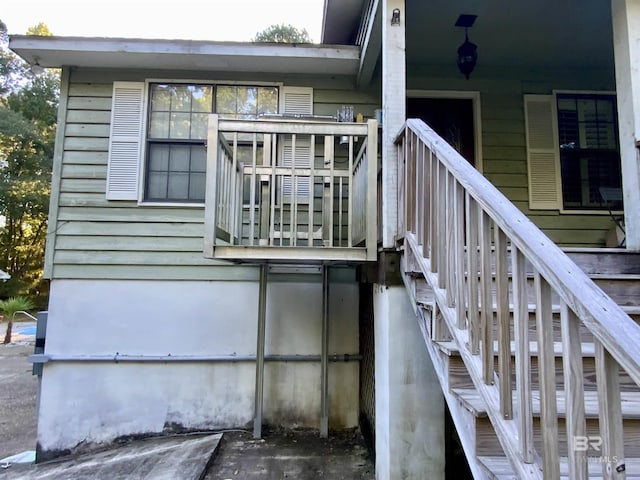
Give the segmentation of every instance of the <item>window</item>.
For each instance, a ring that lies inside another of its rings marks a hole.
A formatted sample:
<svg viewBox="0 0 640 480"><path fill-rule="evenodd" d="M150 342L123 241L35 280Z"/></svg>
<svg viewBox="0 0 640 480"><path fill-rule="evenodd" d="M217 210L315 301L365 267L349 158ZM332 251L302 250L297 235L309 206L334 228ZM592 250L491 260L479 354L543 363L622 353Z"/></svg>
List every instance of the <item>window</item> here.
<svg viewBox="0 0 640 480"><path fill-rule="evenodd" d="M621 170L619 149L616 104L615 96L609 94L558 93L554 95L525 95L525 114L527 141L529 196L530 209L543 209L593 211L622 208L621 194Z"/></svg>
<svg viewBox="0 0 640 480"><path fill-rule="evenodd" d="M107 167L106 200L133 201L188 203L204 204L206 177L206 143L209 114L218 112L223 118L252 119L265 115L281 113L295 115L311 115L313 111L313 89L309 87L287 87L231 85L217 85L202 83L152 83L115 81L113 89ZM251 136L238 135L238 153L241 158L251 146L245 140L251 141ZM298 138L296 152L303 153L303 138ZM296 158L296 165L302 165L303 154Z"/></svg>
<svg viewBox="0 0 640 480"><path fill-rule="evenodd" d="M145 200L161 202L200 203L204 202L205 196L207 122L209 113L217 112L227 118L251 119L263 114L277 113L278 99L278 91L276 87L230 86L218 86L202 84L158 84L150 84L146 160Z"/></svg>
<svg viewBox="0 0 640 480"><path fill-rule="evenodd" d="M562 187L562 199L564 209L601 209L606 208L601 189L621 189L620 158L618 144L617 116L615 106L615 96L609 95L557 94L558 130ZM614 209L622 209L621 201L616 201L610 206Z"/></svg>

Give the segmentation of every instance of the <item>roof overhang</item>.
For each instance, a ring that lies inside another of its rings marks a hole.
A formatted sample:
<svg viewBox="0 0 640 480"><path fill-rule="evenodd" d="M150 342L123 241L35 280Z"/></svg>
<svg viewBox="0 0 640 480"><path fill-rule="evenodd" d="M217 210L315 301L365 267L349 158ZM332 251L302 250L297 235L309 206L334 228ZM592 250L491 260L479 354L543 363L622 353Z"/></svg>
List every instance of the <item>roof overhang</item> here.
<svg viewBox="0 0 640 480"><path fill-rule="evenodd" d="M86 67L185 70L195 71L199 70L296 74L357 75L359 64L359 51L358 47L327 45L217 42L184 40L66 37L14 36L10 37L9 48L29 63L47 68L58 68L66 66Z"/></svg>
<svg viewBox="0 0 640 480"><path fill-rule="evenodd" d="M324 5L322 31L322 44L332 44L351 45L355 43L363 14L364 4L364 0L325 0Z"/></svg>

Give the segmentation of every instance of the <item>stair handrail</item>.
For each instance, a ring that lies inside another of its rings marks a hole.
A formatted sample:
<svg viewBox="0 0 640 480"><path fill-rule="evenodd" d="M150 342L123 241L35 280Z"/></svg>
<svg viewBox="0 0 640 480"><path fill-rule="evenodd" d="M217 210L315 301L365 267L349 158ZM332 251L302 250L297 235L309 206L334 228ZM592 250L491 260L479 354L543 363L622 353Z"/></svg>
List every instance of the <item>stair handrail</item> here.
<svg viewBox="0 0 640 480"><path fill-rule="evenodd" d="M567 419L577 424L571 426L572 432L584 435L584 402L581 412L568 411L583 402L583 380L568 370L580 358L579 376L582 371L579 339L574 340L581 322L595 338L601 424L608 423L604 433L602 455L613 454L619 463L602 468L624 468L622 437L621 428L620 393L617 371L618 365L640 386L640 327L578 267L575 263L505 196L453 148L421 120L409 119L395 139L404 158L399 158L399 236L422 263L422 269L439 291L444 308L456 309L456 328L469 330L469 350L478 355L480 341L473 336L471 304L491 304L489 322L494 322L490 287L482 283L485 277L489 285L495 276L499 363L507 362L505 369L499 364L497 376L493 366L493 336L482 345L484 383L489 384L495 380L500 397L500 414L503 419L513 419L511 391L509 325L508 259L507 242L511 243L514 291L514 315L520 315L520 324L528 323L527 301L521 294L526 288L525 260L532 265L535 273L538 326L541 401L543 432L544 445L543 466L544 478L559 478L554 355L543 352L554 351L550 323L545 323L545 317L551 318L551 291L557 293L561 300ZM480 250L480 268L478 284L481 291L479 299L466 303L465 278L465 265L477 264L476 247ZM517 435L520 448L519 454L524 463L534 463L533 428L529 418L529 426L522 422ZM531 385L518 384L519 408L530 407L528 412L520 412L519 417L530 417ZM584 473L587 466L586 452L569 453L571 469ZM478 227L472 249L464 246L465 238L470 236L469 224L475 223ZM530 353L520 351L516 340L516 362ZM495 254L497 268L492 272L489 258ZM491 221L496 240L492 254ZM425 178L430 182L428 188L420 184ZM508 320L501 325L501 317Z"/></svg>

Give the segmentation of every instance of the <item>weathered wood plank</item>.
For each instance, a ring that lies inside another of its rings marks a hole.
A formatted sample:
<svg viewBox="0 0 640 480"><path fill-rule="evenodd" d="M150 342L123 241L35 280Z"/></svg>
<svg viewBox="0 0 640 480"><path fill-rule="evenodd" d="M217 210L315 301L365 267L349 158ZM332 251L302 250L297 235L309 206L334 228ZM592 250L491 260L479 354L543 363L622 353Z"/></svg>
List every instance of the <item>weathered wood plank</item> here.
<svg viewBox="0 0 640 480"><path fill-rule="evenodd" d="M110 124L111 111L81 110L67 110L67 122L70 123L101 124Z"/></svg>
<svg viewBox="0 0 640 480"><path fill-rule="evenodd" d="M533 428L531 385L531 362L529 350L529 331L528 327L529 319L527 295L526 262L524 255L515 247L512 251L513 293L514 312L513 310L514 334L516 345L515 352L516 374L516 390L518 406L519 442L521 455L526 463L533 463L534 459Z"/></svg>
<svg viewBox="0 0 640 480"><path fill-rule="evenodd" d="M604 458L616 460L603 463L603 478L610 480L615 480L624 470L625 461L624 454L623 426L619 372L618 364L600 342L596 341L596 374L598 386L599 423L600 429L600 439L602 443L601 453Z"/></svg>
<svg viewBox="0 0 640 480"><path fill-rule="evenodd" d="M257 267L232 265L212 267L208 266L175 266L167 269L154 265L137 266L115 265L96 265L89 268L85 265L53 265L53 279L90 279L113 280L165 280L188 281L258 281Z"/></svg>
<svg viewBox="0 0 640 480"><path fill-rule="evenodd" d="M491 262L490 258L491 254L491 227L490 218L479 209L480 279L481 305L481 353L483 368L483 378L486 385L493 384L494 375L493 334L493 302L491 297L492 285Z"/></svg>
<svg viewBox="0 0 640 480"><path fill-rule="evenodd" d="M101 165L106 167L108 160L108 151L64 151L63 162L66 164Z"/></svg>
<svg viewBox="0 0 640 480"><path fill-rule="evenodd" d="M96 250L127 251L145 251L149 252L164 251L178 252L182 251L191 252L202 252L203 248L203 239L195 237L129 237L123 240L122 236L114 235L74 236L58 235L56 249L59 250Z"/></svg>
<svg viewBox="0 0 640 480"><path fill-rule="evenodd" d="M68 108L70 110L100 110L111 111L112 101L111 97L69 97Z"/></svg>
<svg viewBox="0 0 640 480"><path fill-rule="evenodd" d="M113 87L112 83L78 83L74 82L70 84L69 91L69 95L72 97L105 97L112 98Z"/></svg>
<svg viewBox="0 0 640 480"><path fill-rule="evenodd" d="M202 239L204 231L204 227L202 223L179 222L158 222L154 223L150 222L141 223L125 222L100 222L74 221L61 224L58 229L59 235L78 235L119 236L123 237L140 236L163 237L193 237Z"/></svg>
<svg viewBox="0 0 640 480"><path fill-rule="evenodd" d="M454 229L454 240L455 250L453 247L455 258L455 274L456 278L455 285L455 301L458 320L458 328L467 328L466 307L466 296L467 288L465 278L465 217L465 197L464 190L460 184L454 180L454 218L455 222Z"/></svg>
<svg viewBox="0 0 640 480"><path fill-rule="evenodd" d="M204 208L200 207L184 208L143 207L138 207L136 202L117 202L119 206L106 208L89 207L83 208L61 206L59 213L59 221L94 221L117 222L188 222L204 223ZM125 203L130 206L124 207Z"/></svg>
<svg viewBox="0 0 640 480"><path fill-rule="evenodd" d="M54 256L54 262L58 265L126 265L130 266L137 265L141 266L150 265L162 266L168 268L174 266L208 266L229 265L229 261L205 258L201 252L170 252L158 251L151 254L145 251L81 250L57 250Z"/></svg>
<svg viewBox="0 0 640 480"><path fill-rule="evenodd" d="M106 188L106 182L102 179L71 179L67 178L60 181L60 192L65 193L98 193L104 195Z"/></svg>
<svg viewBox="0 0 640 480"><path fill-rule="evenodd" d="M88 165L64 164L62 170L61 178L74 179L106 179L106 167L102 166Z"/></svg>
<svg viewBox="0 0 640 480"><path fill-rule="evenodd" d="M579 329L580 325L579 320L574 313L563 303L561 307L561 328L563 351L564 386L565 396L567 437L569 441L568 456L569 468L572 479L581 480L587 480L587 462L586 449L576 448L575 441L577 437L584 438L586 434L586 429L583 379L584 375L582 363L583 363Z"/></svg>
<svg viewBox="0 0 640 480"><path fill-rule="evenodd" d="M535 279L536 299L537 297L536 324L538 339L538 354L541 378L540 379L541 422L543 446L542 458L544 478L550 480L559 480L560 476L557 460L558 444L558 430L555 369L553 350L553 332L552 327L553 321L551 303L551 289L549 283L537 272Z"/></svg>
<svg viewBox="0 0 640 480"><path fill-rule="evenodd" d="M496 286L496 318L498 338L498 370L501 410L504 419L513 419L513 404L511 394L511 383L512 371L510 346L511 342L510 333L510 319L507 268L507 237L501 229L495 228Z"/></svg>
<svg viewBox="0 0 640 480"><path fill-rule="evenodd" d="M478 355L480 352L480 315L478 290L479 280L478 257L478 210L476 202L470 196L466 195L466 220L465 218L467 241L467 284L468 288L467 299L467 307L469 326L470 344L470 348L473 355Z"/></svg>
<svg viewBox="0 0 640 480"><path fill-rule="evenodd" d="M109 138L109 125L103 124L77 124L66 124L65 135L71 137L96 137Z"/></svg>
<svg viewBox="0 0 640 480"><path fill-rule="evenodd" d="M84 137L65 137L64 146L65 151L108 151L108 138Z"/></svg>

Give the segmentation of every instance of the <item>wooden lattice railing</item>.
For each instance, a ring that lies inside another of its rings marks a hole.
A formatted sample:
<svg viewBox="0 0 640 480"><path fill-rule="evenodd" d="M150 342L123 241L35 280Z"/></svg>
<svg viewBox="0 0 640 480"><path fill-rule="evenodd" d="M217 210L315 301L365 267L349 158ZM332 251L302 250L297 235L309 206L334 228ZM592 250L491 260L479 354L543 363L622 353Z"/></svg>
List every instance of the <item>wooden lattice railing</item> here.
<svg viewBox="0 0 640 480"><path fill-rule="evenodd" d="M450 146L422 121L409 119L397 139L399 171L399 236L405 251L406 270L423 276L432 291L444 326L434 325L430 333L432 341L438 341L443 332L453 337L475 386L487 407L489 417L500 442L520 478L560 479L557 401L563 395L566 411L567 445L570 479L586 479L590 452L575 443L586 436L581 330L591 332L595 346L600 446L604 478L622 478L625 464L619 372L623 369L636 384L640 384L640 327L594 283L514 205ZM537 347L542 451L535 451L532 411L531 346ZM553 320L559 312L564 385L556 385ZM535 311L535 333L530 339L529 310ZM515 366L511 362L515 344Z"/></svg>
<svg viewBox="0 0 640 480"><path fill-rule="evenodd" d="M210 257L254 261L282 260L289 261L341 261L352 262L375 261L377 249L377 214L376 210L378 157L377 150L377 125L374 120L364 123L344 123L297 119L227 120L211 114L209 122L205 219L205 255Z"/></svg>

